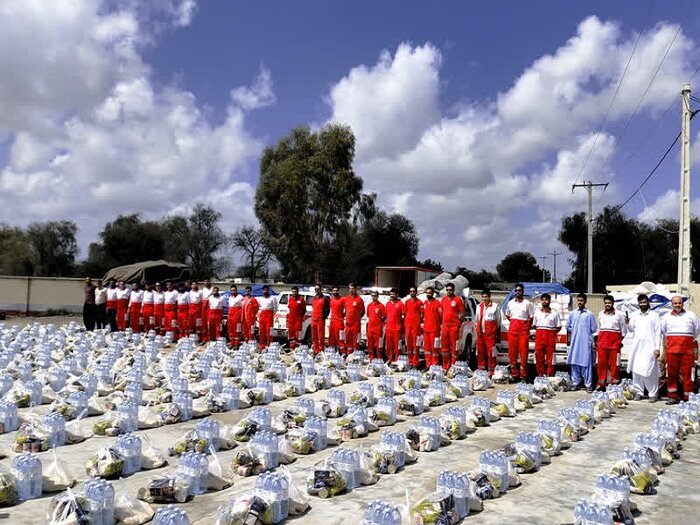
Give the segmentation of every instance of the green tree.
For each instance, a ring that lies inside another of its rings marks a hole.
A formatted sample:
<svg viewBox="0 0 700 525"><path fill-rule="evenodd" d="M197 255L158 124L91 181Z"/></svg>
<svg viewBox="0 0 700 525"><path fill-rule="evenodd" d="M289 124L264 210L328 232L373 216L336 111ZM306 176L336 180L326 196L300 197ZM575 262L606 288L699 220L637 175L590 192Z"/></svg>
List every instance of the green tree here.
<svg viewBox="0 0 700 525"><path fill-rule="evenodd" d="M26 234L21 228L13 227L4 223L0 223L0 275L33 275L32 255L29 243Z"/></svg>
<svg viewBox="0 0 700 525"><path fill-rule="evenodd" d="M181 215L165 216L160 222L161 227L164 233L164 258L169 261L174 262L178 262L187 264L190 242L191 231L187 217Z"/></svg>
<svg viewBox="0 0 700 525"><path fill-rule="evenodd" d="M189 234L189 239L187 255L187 263L190 267L193 278L200 279L218 276L227 266L227 260L221 256L221 250L226 244L226 236L219 224L222 214L211 207L198 202L188 218Z"/></svg>
<svg viewBox="0 0 700 525"><path fill-rule="evenodd" d="M238 229L232 236L230 240L233 250L241 253L245 264L238 270L245 276L249 278L251 282L256 282L257 278L267 273L267 267L272 257L272 253L266 244L262 233L260 230L250 226L245 226Z"/></svg>
<svg viewBox="0 0 700 525"><path fill-rule="evenodd" d="M32 255L34 275L45 276L66 276L73 275L75 262L78 250L76 235L78 229L76 223L66 220L30 224L27 229L26 235Z"/></svg>
<svg viewBox="0 0 700 525"><path fill-rule="evenodd" d="M531 253L519 251L507 254L496 267L498 274L503 281L508 282L522 282L526 281L541 282L543 278L543 269L537 265L536 259ZM545 279L549 278L546 270L544 274Z"/></svg>
<svg viewBox="0 0 700 525"><path fill-rule="evenodd" d="M373 208L374 197L362 193L363 182L352 170L355 148L355 139L350 127L331 123L315 133L307 125L295 128L277 143L264 149L260 163L260 178L255 197L255 212L261 224L266 241L282 267L286 279L308 282L322 277L321 271L326 269L327 253L337 248L339 242L348 240L349 225L364 218Z"/></svg>

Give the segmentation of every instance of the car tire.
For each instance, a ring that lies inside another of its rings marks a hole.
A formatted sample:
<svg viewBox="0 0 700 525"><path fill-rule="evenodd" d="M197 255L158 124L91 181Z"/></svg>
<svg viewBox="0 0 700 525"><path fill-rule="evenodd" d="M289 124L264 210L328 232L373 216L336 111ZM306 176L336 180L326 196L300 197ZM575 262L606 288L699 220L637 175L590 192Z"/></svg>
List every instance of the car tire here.
<svg viewBox="0 0 700 525"><path fill-rule="evenodd" d="M463 360L467 362L469 367L473 370L476 370L477 366L477 358L473 340L471 335L468 335L465 342L465 347Z"/></svg>

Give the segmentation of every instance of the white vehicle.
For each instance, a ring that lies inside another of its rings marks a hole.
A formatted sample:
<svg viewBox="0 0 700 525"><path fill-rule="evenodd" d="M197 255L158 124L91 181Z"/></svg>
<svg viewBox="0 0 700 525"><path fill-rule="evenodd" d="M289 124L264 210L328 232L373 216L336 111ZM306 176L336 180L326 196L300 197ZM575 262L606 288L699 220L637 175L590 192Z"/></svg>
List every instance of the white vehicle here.
<svg viewBox="0 0 700 525"><path fill-rule="evenodd" d="M272 334L273 338L278 339L288 339L286 319L288 311L288 304L289 298L292 294L291 291L284 291L277 296L278 300L278 307L273 319ZM312 306L311 301L315 294L311 291L303 291L299 290L299 295L303 297L306 303L306 312L302 324L301 335L302 333L301 341L307 344L311 344L311 324Z"/></svg>

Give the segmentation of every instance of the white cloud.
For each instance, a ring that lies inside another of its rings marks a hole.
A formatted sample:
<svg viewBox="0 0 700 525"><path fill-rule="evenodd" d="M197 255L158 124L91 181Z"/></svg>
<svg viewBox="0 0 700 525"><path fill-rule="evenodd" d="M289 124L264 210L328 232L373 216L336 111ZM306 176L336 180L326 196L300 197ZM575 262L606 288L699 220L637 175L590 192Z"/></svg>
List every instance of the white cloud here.
<svg viewBox="0 0 700 525"><path fill-rule="evenodd" d="M636 217L644 222L653 223L661 219L671 219L678 220L680 211L680 192L677 190L668 190L661 195L650 205L644 200L644 196L640 194L639 199L643 202L645 209ZM693 199L691 202L691 214L695 216L700 215L700 199Z"/></svg>
<svg viewBox="0 0 700 525"><path fill-rule="evenodd" d="M258 109L272 105L277 101L273 89L273 84L271 72L263 66L261 66L259 75L252 86L245 86L239 87L231 91L231 98L241 107L246 110Z"/></svg>

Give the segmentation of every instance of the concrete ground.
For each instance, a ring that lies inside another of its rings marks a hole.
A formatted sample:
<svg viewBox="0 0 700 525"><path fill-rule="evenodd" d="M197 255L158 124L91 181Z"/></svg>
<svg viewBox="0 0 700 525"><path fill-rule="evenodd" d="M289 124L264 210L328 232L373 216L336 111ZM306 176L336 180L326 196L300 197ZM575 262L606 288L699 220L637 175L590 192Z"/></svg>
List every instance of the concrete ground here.
<svg viewBox="0 0 700 525"><path fill-rule="evenodd" d="M571 523L576 500L591 496L597 476L607 472L626 446L631 446L637 433L647 431L658 410L665 405L633 401L628 408L605 420L580 441L535 473L522 476L522 486L511 490L499 499L484 502L484 512L466 518L465 523L498 524L508 523L549 524ZM437 474L444 469L464 471L475 467L481 450L499 448L513 439L519 430L535 430L539 418L557 415L562 407L573 406L576 399L588 397L585 393L563 393L511 418L503 419L435 452L419 454L418 462L391 476L382 476L376 485L355 489L350 493L326 500L310 497L311 508L308 513L289 521L314 524L357 524L367 502L378 499L398 504L417 500L434 490ZM700 494L697 490L700 456L700 436L690 435L684 444L680 459L673 463L660 478L657 495L631 497L639 508L637 523L690 525L700 523ZM224 491L197 496L192 501L179 505L188 513L192 524L214 524L217 506L253 489L255 478L235 478L233 487ZM84 463L89 456L100 448L112 444L115 438L95 436L78 445L59 447L57 451L71 473L79 479L78 491L86 478ZM9 523L44 523L51 495L0 511L0 520L7 519ZM138 432L148 435L163 452L185 432L195 427L195 421ZM305 478L316 463L332 453L332 448L300 458L289 467L297 484L305 491ZM154 471L142 471L124 479L126 489L131 495L156 476L175 469L178 461L170 457L171 465ZM246 414L248 409L211 416L225 424L233 424ZM368 446L378 442L379 432L348 443L352 447ZM268 405L274 416L297 401L293 398ZM418 419L403 416L391 430L405 430ZM469 398L430 410L430 415L439 415L449 406L469 404ZM0 447L5 451L13 441L13 433L0 435ZM235 451L219 452L221 463L229 466ZM9 452L9 457L0 461L0 468L8 468L15 454ZM20 411L46 413L48 405ZM50 452L39 454L45 466L50 462ZM327 390L309 395L316 399L325 399ZM82 427L90 429L96 417L81 422ZM495 398L496 389L477 394ZM351 384L342 387L347 393L357 388ZM508 389L513 386L497 386Z"/></svg>

